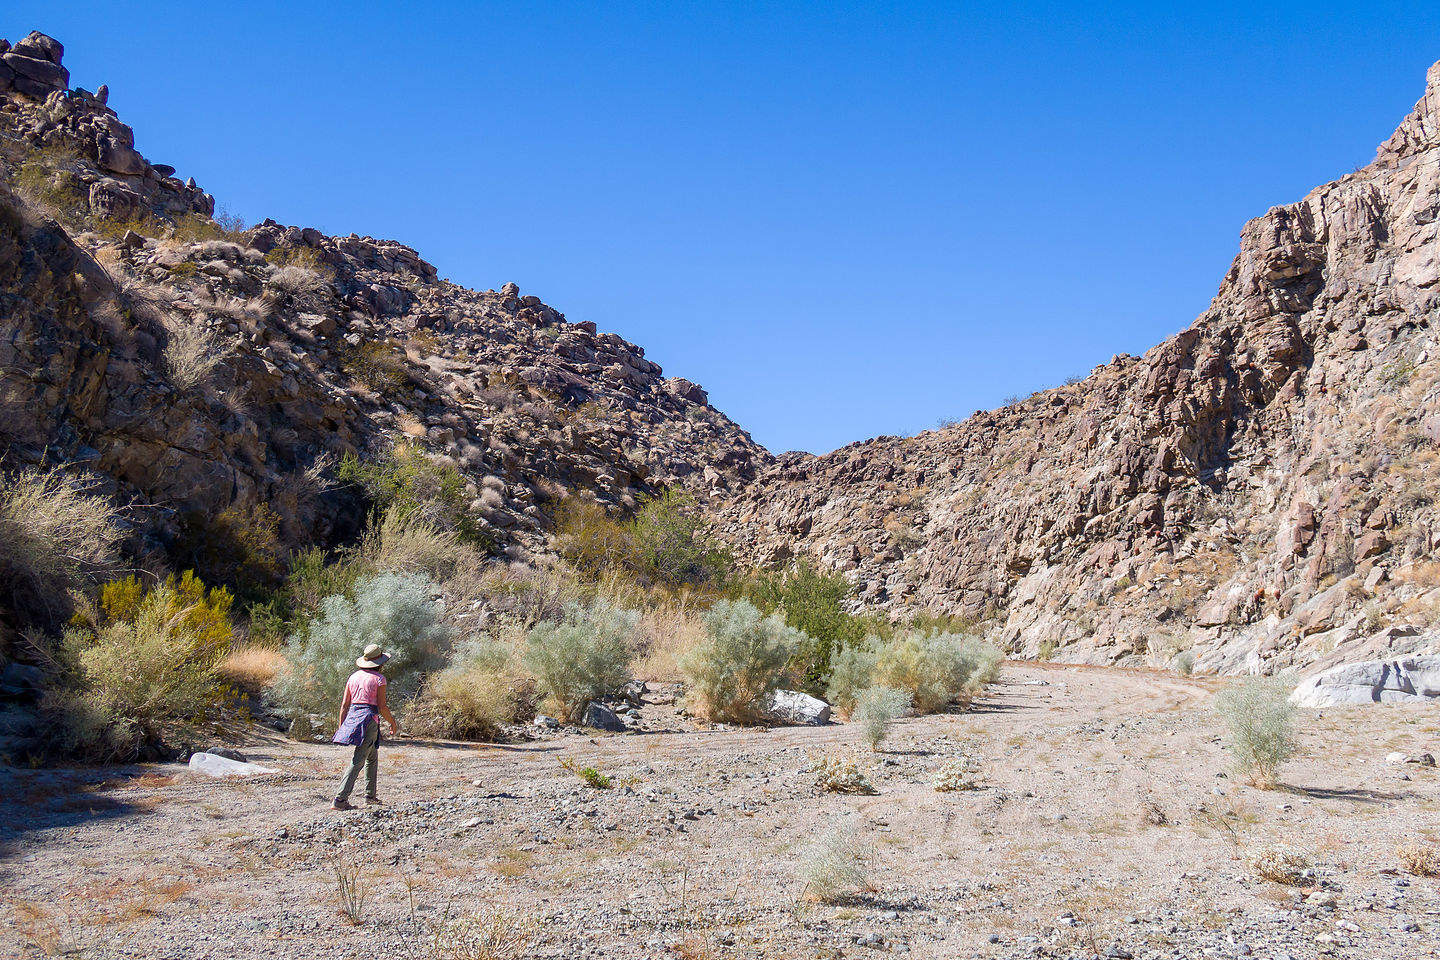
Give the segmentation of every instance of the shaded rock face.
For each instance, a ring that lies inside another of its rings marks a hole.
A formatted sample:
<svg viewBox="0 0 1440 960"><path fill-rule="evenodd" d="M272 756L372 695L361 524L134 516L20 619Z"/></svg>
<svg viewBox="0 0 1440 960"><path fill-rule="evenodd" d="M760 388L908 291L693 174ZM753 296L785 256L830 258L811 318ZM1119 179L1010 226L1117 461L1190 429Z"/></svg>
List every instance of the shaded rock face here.
<svg viewBox="0 0 1440 960"><path fill-rule="evenodd" d="M1433 562L1440 530L1434 503L1440 495L1440 343L1440 68L1429 71L1427 93L1369 166L1246 224L1236 258L1210 307L1188 328L1140 357L1118 356L1083 380L912 438L881 437L821 456L785 455L752 486L720 506L723 528L741 558L765 564L805 554L855 580L859 603L901 615L923 609L986 619L1013 652L1095 662L1163 663L1190 647L1200 668L1267 671L1330 661L1388 626L1428 622L1440 609L1440 567Z"/></svg>
<svg viewBox="0 0 1440 960"><path fill-rule="evenodd" d="M67 464L90 475L130 512L140 553L169 548L195 517L211 520L224 511L264 508L277 515L283 538L292 545L336 543L354 535L365 514L354 489L326 488L324 476L345 453L367 454L404 438L463 474L467 501L489 540L519 552L546 549L554 504L574 493L622 510L668 485L688 486L703 498L753 479L771 458L686 380L667 380L639 346L565 315L508 283L498 292L468 290L437 278L435 268L404 244L371 237L335 237L270 221L240 233L210 223L215 199L137 152L133 135L107 105L108 91L67 90L60 44L35 33L12 46L0 42L0 62L44 60L53 82L45 91L0 76L0 465ZM220 359L212 370L188 377L176 359L187 340ZM25 184L36 170L45 206L2 185ZM198 223L212 239L184 240Z"/></svg>

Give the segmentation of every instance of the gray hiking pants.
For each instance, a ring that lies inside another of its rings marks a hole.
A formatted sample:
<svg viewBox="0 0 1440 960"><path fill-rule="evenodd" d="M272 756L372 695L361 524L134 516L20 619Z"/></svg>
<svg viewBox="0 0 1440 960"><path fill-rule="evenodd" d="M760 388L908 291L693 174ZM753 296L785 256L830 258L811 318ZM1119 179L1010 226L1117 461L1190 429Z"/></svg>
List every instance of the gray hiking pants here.
<svg viewBox="0 0 1440 960"><path fill-rule="evenodd" d="M366 769L366 796L373 799L377 794L378 756L378 742L380 730L380 718L376 717L367 727L362 742L355 747L353 759L343 778L340 790L336 796L337 800L346 801L353 790L362 767Z"/></svg>

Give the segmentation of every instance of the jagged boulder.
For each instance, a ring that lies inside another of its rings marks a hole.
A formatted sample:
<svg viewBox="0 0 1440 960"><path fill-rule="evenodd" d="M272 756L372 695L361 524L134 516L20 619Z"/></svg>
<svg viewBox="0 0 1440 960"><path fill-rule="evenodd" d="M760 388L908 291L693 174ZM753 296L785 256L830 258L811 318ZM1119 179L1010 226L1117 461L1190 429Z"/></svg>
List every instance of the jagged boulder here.
<svg viewBox="0 0 1440 960"><path fill-rule="evenodd" d="M1440 654L1346 664L1332 668L1302 682L1291 695L1292 702L1305 707L1323 707L1353 704L1440 701Z"/></svg>

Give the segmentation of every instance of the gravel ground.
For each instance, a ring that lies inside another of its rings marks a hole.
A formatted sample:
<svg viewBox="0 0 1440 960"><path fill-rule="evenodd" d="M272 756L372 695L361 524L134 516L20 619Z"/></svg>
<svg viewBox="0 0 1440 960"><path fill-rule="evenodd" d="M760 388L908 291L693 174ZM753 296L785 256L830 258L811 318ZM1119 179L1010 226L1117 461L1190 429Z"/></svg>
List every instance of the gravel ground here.
<svg viewBox="0 0 1440 960"><path fill-rule="evenodd" d="M612 735L563 731L504 746L396 739L381 750L381 806L337 814L326 809L344 759L342 748L291 742L259 733L240 749L281 774L244 781L210 781L171 764L98 771L0 771L6 821L0 830L0 956L377 958L484 957L484 937L514 941L492 955L561 958L940 957L1414 957L1440 955L1440 880L1404 874L1394 851L1403 840L1440 840L1440 778L1435 767L1387 762L1388 753L1440 753L1440 712L1433 707L1379 706L1303 713L1301 756L1283 768L1280 788L1261 792L1224 775L1227 757L1208 703L1214 683L1136 671L1015 663L970 713L901 720L879 754L861 748L853 727L699 730L668 703L646 703L638 732ZM797 868L826 834L867 858L867 882L831 903L813 903ZM878 792L870 796L822 793L809 765L828 751L855 755ZM1260 879L1248 857L1273 842L1304 855L1314 870L1295 887ZM931 782L944 760L961 754L980 758L978 790L936 793ZM610 789L587 788L561 761L593 766L613 779ZM342 880L353 876L363 899L355 922L342 911Z"/></svg>

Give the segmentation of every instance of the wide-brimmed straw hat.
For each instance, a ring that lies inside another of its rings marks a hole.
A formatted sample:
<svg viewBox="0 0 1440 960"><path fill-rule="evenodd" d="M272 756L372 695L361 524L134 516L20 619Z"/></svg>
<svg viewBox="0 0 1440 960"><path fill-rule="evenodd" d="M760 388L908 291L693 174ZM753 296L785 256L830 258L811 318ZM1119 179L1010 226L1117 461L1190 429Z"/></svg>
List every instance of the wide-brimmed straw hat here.
<svg viewBox="0 0 1440 960"><path fill-rule="evenodd" d="M361 658L356 660L356 665L361 668L368 669L375 669L386 663L391 657L383 652L382 648L374 643L365 647Z"/></svg>

